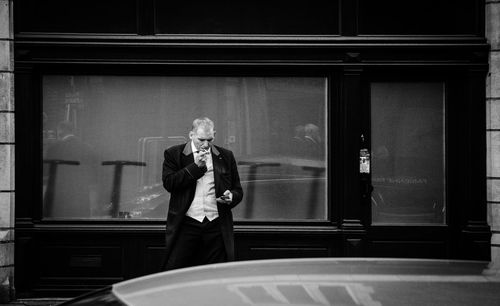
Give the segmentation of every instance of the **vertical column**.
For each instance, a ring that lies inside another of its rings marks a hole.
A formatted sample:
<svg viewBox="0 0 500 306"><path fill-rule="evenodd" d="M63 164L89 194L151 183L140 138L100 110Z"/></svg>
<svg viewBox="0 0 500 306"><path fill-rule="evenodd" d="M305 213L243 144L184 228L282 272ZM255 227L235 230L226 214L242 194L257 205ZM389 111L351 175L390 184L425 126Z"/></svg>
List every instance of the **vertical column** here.
<svg viewBox="0 0 500 306"><path fill-rule="evenodd" d="M14 274L14 206L14 102L13 47L13 0L0 0L0 303L9 301L13 299L14 291L14 284L13 280Z"/></svg>
<svg viewBox="0 0 500 306"><path fill-rule="evenodd" d="M485 16L486 30L486 37L491 46L489 59L490 63L490 68L487 81L486 95L487 101L487 138L488 142L487 149L488 153L487 160L488 191L487 195L488 209L488 222L491 228L492 233L491 244L491 260L489 272L493 274L500 275L500 0L486 0L486 12Z"/></svg>
<svg viewBox="0 0 500 306"><path fill-rule="evenodd" d="M463 208L462 215L462 219L464 223L460 225L462 227L461 244L461 253L463 258L470 259L486 258L490 252L490 228L487 222L487 202L485 194L486 186L486 180L473 179L488 176L484 160L474 158L467 163L463 167L464 172L470 174L463 178L468 190L462 193L462 199L466 204ZM483 67L469 68L467 74L463 76L465 80L464 97L467 104L466 113L469 119L466 125L465 134L461 137L470 144L468 150L471 156L485 156L487 144L484 134L485 121L485 98L484 91L487 66Z"/></svg>
<svg viewBox="0 0 500 306"><path fill-rule="evenodd" d="M341 226L343 233L344 255L352 257L364 256L364 242L366 234L363 217L365 217L367 207L363 207L360 184L359 161L360 139L362 131L362 89L362 75L363 71L361 67L353 65L354 66L345 66L343 74L342 99L343 111L342 129L348 137L344 137L343 150L343 175L346 181L343 193L344 204L342 208L342 217Z"/></svg>

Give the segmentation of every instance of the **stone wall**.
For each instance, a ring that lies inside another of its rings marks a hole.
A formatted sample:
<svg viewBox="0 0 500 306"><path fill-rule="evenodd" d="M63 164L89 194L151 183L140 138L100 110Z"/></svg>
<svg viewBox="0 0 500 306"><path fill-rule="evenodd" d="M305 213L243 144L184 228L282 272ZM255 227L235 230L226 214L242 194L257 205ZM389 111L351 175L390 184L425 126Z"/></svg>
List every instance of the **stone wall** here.
<svg viewBox="0 0 500 306"><path fill-rule="evenodd" d="M0 303L10 301L14 296L14 210L14 83L13 32L13 0L0 0Z"/></svg>
<svg viewBox="0 0 500 306"><path fill-rule="evenodd" d="M490 68L487 81L486 95L487 101L487 134L488 146L487 150L488 154L487 160L488 164L488 192L487 196L488 204L488 221L492 231L491 246L491 257L490 272L500 275L500 0L486 0L486 37L491 46L489 60L490 64Z"/></svg>

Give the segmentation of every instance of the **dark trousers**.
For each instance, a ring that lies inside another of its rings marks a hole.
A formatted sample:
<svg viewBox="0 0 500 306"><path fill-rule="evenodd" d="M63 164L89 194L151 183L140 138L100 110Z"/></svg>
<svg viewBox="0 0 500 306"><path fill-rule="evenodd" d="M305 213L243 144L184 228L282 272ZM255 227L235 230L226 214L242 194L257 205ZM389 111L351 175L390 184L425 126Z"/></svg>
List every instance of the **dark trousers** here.
<svg viewBox="0 0 500 306"><path fill-rule="evenodd" d="M191 266L207 264L218 263L227 261L225 249L220 226L219 217L210 222L206 217L202 223L194 219L186 216L180 227L177 239L168 259L165 270L177 269Z"/></svg>

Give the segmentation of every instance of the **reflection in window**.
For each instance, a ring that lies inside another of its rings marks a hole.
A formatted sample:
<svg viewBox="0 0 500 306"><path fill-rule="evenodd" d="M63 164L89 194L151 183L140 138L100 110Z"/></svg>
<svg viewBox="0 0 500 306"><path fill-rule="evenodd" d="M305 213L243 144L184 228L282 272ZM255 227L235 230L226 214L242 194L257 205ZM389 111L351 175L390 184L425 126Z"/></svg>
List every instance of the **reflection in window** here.
<svg viewBox="0 0 500 306"><path fill-rule="evenodd" d="M444 85L440 83L372 83L371 88L371 117L372 134L371 147L373 159L372 168L372 183L374 187L372 195L372 224L443 224L445 220L445 207L444 110Z"/></svg>
<svg viewBox="0 0 500 306"><path fill-rule="evenodd" d="M169 195L162 186L161 173L164 149L173 145L186 142L192 119L206 115L215 121L217 133L215 143L234 151L245 195L242 203L234 209L235 219L326 219L326 82L325 78L193 77L100 76L45 76L43 80L43 213L45 218L165 218L168 207Z"/></svg>

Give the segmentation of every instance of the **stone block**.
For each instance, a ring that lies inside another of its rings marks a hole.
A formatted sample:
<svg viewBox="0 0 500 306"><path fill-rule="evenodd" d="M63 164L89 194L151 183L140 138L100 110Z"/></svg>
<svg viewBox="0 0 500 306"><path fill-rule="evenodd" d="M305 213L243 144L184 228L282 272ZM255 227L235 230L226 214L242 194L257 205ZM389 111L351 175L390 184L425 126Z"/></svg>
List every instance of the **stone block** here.
<svg viewBox="0 0 500 306"><path fill-rule="evenodd" d="M13 29L12 28L12 23L11 12L10 8L12 4L9 0L0 0L0 39L7 39L12 38Z"/></svg>
<svg viewBox="0 0 500 306"><path fill-rule="evenodd" d="M13 42L10 40L0 40L0 71L13 71L14 63L13 46Z"/></svg>
<svg viewBox="0 0 500 306"><path fill-rule="evenodd" d="M4 267L0 268L0 284L3 283L4 283L5 279L7 279L9 277L13 276L14 269L13 268L13 267Z"/></svg>
<svg viewBox="0 0 500 306"><path fill-rule="evenodd" d="M483 273L488 277L492 277L493 280L497 280L500 279L500 248L494 246L491 250L491 261L490 261L488 269Z"/></svg>
<svg viewBox="0 0 500 306"><path fill-rule="evenodd" d="M500 202L500 180L487 180L487 201L489 201Z"/></svg>
<svg viewBox="0 0 500 306"><path fill-rule="evenodd" d="M492 119L491 121L492 112L491 107L492 109L492 101L489 99L487 99L486 102L487 103L486 108L486 129L491 129L491 125Z"/></svg>
<svg viewBox="0 0 500 306"><path fill-rule="evenodd" d="M13 143L15 138L14 131L14 113L0 113L0 142L7 143Z"/></svg>
<svg viewBox="0 0 500 306"><path fill-rule="evenodd" d="M493 99L489 98L487 102L487 129L500 129L500 99Z"/></svg>
<svg viewBox="0 0 500 306"><path fill-rule="evenodd" d="M12 213L13 201L12 203L13 197L11 196L11 192L0 192L0 228L9 228L13 227L13 211Z"/></svg>
<svg viewBox="0 0 500 306"><path fill-rule="evenodd" d="M500 177L500 132L487 132L487 176Z"/></svg>
<svg viewBox="0 0 500 306"><path fill-rule="evenodd" d="M14 190L14 174L13 145L8 145L0 144L0 190Z"/></svg>
<svg viewBox="0 0 500 306"><path fill-rule="evenodd" d="M14 240L14 230L7 229L5 230L0 230L0 242L13 242Z"/></svg>
<svg viewBox="0 0 500 306"><path fill-rule="evenodd" d="M14 228L15 224L15 192L9 192L10 196L10 220L11 228ZM14 174L11 174L12 178L14 178ZM14 162L11 163L14 165Z"/></svg>
<svg viewBox="0 0 500 306"><path fill-rule="evenodd" d="M13 300L15 296L14 287L14 268L12 267L1 267L0 270L0 303L4 304L9 302Z"/></svg>
<svg viewBox="0 0 500 306"><path fill-rule="evenodd" d="M499 280L500 278L500 234L496 233L493 233L491 239L491 258L490 263L488 269L484 271L486 275L491 276L495 276L496 278L494 279Z"/></svg>
<svg viewBox="0 0 500 306"><path fill-rule="evenodd" d="M14 77L13 73L8 72L0 73L0 111L14 111Z"/></svg>
<svg viewBox="0 0 500 306"><path fill-rule="evenodd" d="M495 244L500 246L500 234L496 233L492 234L491 240L491 244Z"/></svg>
<svg viewBox="0 0 500 306"><path fill-rule="evenodd" d="M486 161L486 175L487 177L491 177L492 175L492 161L491 142L491 135L489 135L493 132L487 131L486 134L487 147L486 154L487 152Z"/></svg>
<svg viewBox="0 0 500 306"><path fill-rule="evenodd" d="M486 99L491 98L491 74L489 71L486 78ZM489 70L491 70L491 67L489 67Z"/></svg>
<svg viewBox="0 0 500 306"><path fill-rule="evenodd" d="M0 244L0 267L3 266L13 265L14 263L14 242L7 242L9 243L4 243Z"/></svg>
<svg viewBox="0 0 500 306"><path fill-rule="evenodd" d="M491 2L486 4L485 19L485 34L488 41L491 45L491 49L500 49L500 2Z"/></svg>
<svg viewBox="0 0 500 306"><path fill-rule="evenodd" d="M486 94L487 98L500 98L500 51L490 51L489 67L490 66L488 79L487 80L487 85Z"/></svg>
<svg viewBox="0 0 500 306"><path fill-rule="evenodd" d="M494 203L490 203L489 215L489 219L488 221L492 231L500 231L500 204ZM500 245L500 234L497 238L498 240L497 244Z"/></svg>
<svg viewBox="0 0 500 306"><path fill-rule="evenodd" d="M10 184L10 190L14 191L15 189L15 147L14 145L10 145L10 171L11 169L10 176L11 179ZM15 207L13 203L11 207L11 208ZM14 211L12 208L11 212L13 213Z"/></svg>

